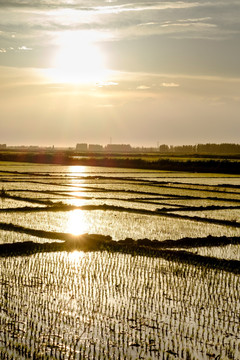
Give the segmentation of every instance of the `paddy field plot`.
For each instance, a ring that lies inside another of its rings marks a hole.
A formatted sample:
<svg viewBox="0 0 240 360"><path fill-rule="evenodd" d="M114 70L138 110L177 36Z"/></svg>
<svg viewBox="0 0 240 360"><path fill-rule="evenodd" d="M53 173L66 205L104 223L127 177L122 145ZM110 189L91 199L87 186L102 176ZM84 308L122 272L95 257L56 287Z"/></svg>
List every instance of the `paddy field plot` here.
<svg viewBox="0 0 240 360"><path fill-rule="evenodd" d="M0 167L0 300L0 359L192 359L240 359L240 179L236 176L197 174L72 166L12 164L8 166L1 162Z"/></svg>

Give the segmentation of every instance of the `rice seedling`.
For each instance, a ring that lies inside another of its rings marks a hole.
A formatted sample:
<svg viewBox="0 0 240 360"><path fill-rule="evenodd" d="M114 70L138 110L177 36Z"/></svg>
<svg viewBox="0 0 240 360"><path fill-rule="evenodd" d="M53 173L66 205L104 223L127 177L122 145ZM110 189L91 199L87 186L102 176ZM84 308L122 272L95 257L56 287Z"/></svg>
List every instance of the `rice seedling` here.
<svg viewBox="0 0 240 360"><path fill-rule="evenodd" d="M228 208L239 205L239 189L236 177L211 177L207 175L167 173L97 168L75 168L60 166L17 165L7 172L7 167L0 167L2 187L13 198L1 198L1 243L32 242L50 243L50 232L81 234L85 232L112 236L119 244L100 251L68 251L63 247L51 252L37 252L31 255L5 255L0 257L0 359L7 359L163 359L240 359L240 277L232 267L217 266L217 260L226 259L239 260L239 245L234 245L234 239L239 236L239 228L224 224L204 223L197 218L193 220L180 217L184 212L179 210L179 217L170 217L176 208L182 207L187 216L196 215L196 209L188 210L190 206L204 206L197 213L198 218L231 219L238 217L238 209ZM176 250L171 251L165 243L166 253L158 251L157 244L150 246L149 240L163 241L169 239L177 241L182 238L204 238L210 235L233 240L230 246L213 246L214 241L207 247L200 246L186 247L190 253L183 252L178 244L179 257L177 262ZM53 206L63 207L67 204L86 205L77 201L86 201L90 205L105 206L105 208L53 210ZM133 240L142 239L138 247L132 245ZM217 204L218 208L211 210L203 208ZM214 258L211 264L209 256ZM198 261L198 254L203 257ZM42 232L42 237L36 237Z"/></svg>
<svg viewBox="0 0 240 360"><path fill-rule="evenodd" d="M40 254L28 257L1 259L1 292L4 296L1 301L1 342L6 347L0 351L11 356L15 351L21 359L21 353L39 356L44 354L56 359L61 357L84 358L124 358L166 358L174 353L179 358L186 358L187 349L199 359L205 359L208 353L220 354L224 359L227 347L233 354L236 360L239 356L239 287L239 277L230 273L205 269L150 257L115 254L107 252L85 253L80 252L64 253Z"/></svg>

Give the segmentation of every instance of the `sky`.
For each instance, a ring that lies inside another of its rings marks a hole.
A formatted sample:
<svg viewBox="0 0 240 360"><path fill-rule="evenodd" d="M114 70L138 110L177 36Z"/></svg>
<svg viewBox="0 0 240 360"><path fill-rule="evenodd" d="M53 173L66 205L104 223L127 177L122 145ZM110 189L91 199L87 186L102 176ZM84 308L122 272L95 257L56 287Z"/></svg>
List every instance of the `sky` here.
<svg viewBox="0 0 240 360"><path fill-rule="evenodd" d="M115 0L0 0L0 143L12 145L74 146L78 143L102 144L113 143L128 143L135 146L156 146L160 144L176 145L206 143L240 143L240 0L139 1Z"/></svg>

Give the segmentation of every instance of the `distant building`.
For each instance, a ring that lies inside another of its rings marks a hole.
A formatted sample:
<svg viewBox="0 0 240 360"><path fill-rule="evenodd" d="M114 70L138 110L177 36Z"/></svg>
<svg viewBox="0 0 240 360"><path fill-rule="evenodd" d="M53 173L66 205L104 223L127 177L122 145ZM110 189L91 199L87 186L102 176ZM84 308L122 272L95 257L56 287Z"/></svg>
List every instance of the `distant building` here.
<svg viewBox="0 0 240 360"><path fill-rule="evenodd" d="M90 152L99 152L103 151L103 146L98 144L89 144L88 149Z"/></svg>
<svg viewBox="0 0 240 360"><path fill-rule="evenodd" d="M127 144L107 144L105 148L106 151L111 152L131 152L132 148L131 149L131 145Z"/></svg>
<svg viewBox="0 0 240 360"><path fill-rule="evenodd" d="M76 146L76 150L79 151L84 151L82 152L87 151L88 151L88 144L86 143L78 143Z"/></svg>
<svg viewBox="0 0 240 360"><path fill-rule="evenodd" d="M7 145L5 144L0 144L0 149L6 149L7 147Z"/></svg>

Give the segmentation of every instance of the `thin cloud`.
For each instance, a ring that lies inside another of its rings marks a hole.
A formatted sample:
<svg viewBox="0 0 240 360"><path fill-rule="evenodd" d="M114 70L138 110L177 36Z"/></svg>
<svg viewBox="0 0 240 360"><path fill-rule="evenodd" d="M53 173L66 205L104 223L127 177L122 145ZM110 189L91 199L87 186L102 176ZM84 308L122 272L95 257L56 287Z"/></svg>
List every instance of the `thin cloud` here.
<svg viewBox="0 0 240 360"><path fill-rule="evenodd" d="M119 5L107 6L103 6L97 7L94 9L102 13L113 13L134 12L156 10L178 9L183 9L196 7L200 6L198 2L190 3L184 2L180 2L176 1L178 2L160 2L156 3L156 2L133 4L132 3L128 4Z"/></svg>
<svg viewBox="0 0 240 360"><path fill-rule="evenodd" d="M93 0L88 6L85 1L42 1L31 0L22 1L11 0L0 2L0 10L6 8L2 15L2 28L6 28L9 32L16 31L20 37L28 34L28 38L33 40L42 34L45 42L49 38L54 38L54 34L60 31L71 30L75 31L82 30L94 30L106 35L98 41L116 41L127 38L128 39L145 36L172 34L177 37L196 38L210 38L217 39L229 36L233 33L233 27L235 26L233 22L226 28L222 27L223 21L216 23L217 17L214 22L211 16L193 17L200 6L203 14L208 11L207 8L214 8L223 7L222 3L209 1L201 3L197 1L191 3L182 1L163 2L157 1L144 2L138 1L133 3L111 2ZM179 12L183 9L189 9L190 15L188 19L179 19ZM158 18L163 18L163 12L166 20L161 22ZM17 13L22 8L18 17ZM10 12L6 9L11 7ZM29 22L29 16L31 16L31 21ZM131 22L128 21L131 15ZM142 12L140 17L138 12ZM239 30L235 28L235 33ZM32 43L27 46L31 47Z"/></svg>
<svg viewBox="0 0 240 360"><path fill-rule="evenodd" d="M150 87L145 85L141 85L136 88L140 90L145 90L150 89Z"/></svg>
<svg viewBox="0 0 240 360"><path fill-rule="evenodd" d="M180 85L180 84L172 82L170 83L163 82L161 85L164 87L179 87Z"/></svg>
<svg viewBox="0 0 240 360"><path fill-rule="evenodd" d="M100 87L113 86L117 86L119 85L118 82L108 81L103 82L105 81L97 83L97 86Z"/></svg>
<svg viewBox="0 0 240 360"><path fill-rule="evenodd" d="M156 22L148 22L146 23L141 23L137 25L139 26L154 26L160 24Z"/></svg>
<svg viewBox="0 0 240 360"><path fill-rule="evenodd" d="M7 48L0 48L0 53L6 53L10 51L12 52L13 51L30 51L34 49L25 46L21 46L16 48L11 47Z"/></svg>
<svg viewBox="0 0 240 360"><path fill-rule="evenodd" d="M33 49L25 46L20 46L22 47L18 47L18 50L23 51L30 51Z"/></svg>
<svg viewBox="0 0 240 360"><path fill-rule="evenodd" d="M185 22L189 23L200 22L211 20L212 20L212 17L203 17L201 18L197 18L181 19L177 21L181 22Z"/></svg>
<svg viewBox="0 0 240 360"><path fill-rule="evenodd" d="M86 1L71 1L71 2L64 0L60 1L30 0L20 1L14 0L9 0L7 1L1 1L0 8L8 7L15 8L44 8L48 9L55 8L69 8L85 10L89 10L93 9L101 11L111 12L140 11L154 9L167 9L184 8L188 8L198 6L198 2L190 3L182 1L168 2L155 1L149 2L136 1L135 3L120 3L119 1L117 5L108 5L118 2L116 1L100 1L98 0L92 1L90 6L86 6Z"/></svg>
<svg viewBox="0 0 240 360"><path fill-rule="evenodd" d="M175 27L184 28L191 27L196 29L201 28L214 28L218 26L214 24L213 24L197 22L190 22L186 23L170 23L162 24L161 27Z"/></svg>

